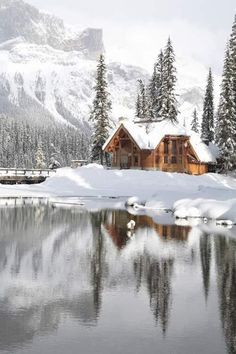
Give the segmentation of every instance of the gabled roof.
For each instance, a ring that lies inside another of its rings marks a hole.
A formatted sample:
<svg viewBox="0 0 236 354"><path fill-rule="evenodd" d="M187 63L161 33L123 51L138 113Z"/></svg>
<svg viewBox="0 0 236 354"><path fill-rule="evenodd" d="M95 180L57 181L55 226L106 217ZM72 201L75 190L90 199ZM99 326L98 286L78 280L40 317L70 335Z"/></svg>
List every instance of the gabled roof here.
<svg viewBox="0 0 236 354"><path fill-rule="evenodd" d="M118 131L123 127L128 133L132 138L140 149L142 150L146 149L151 150L155 149L166 135L173 136L184 136L188 137L193 148L198 157L200 162L216 162L216 158L218 154L218 150L216 146L210 143L209 146L202 142L199 135L190 130L188 130L184 127L177 123L173 123L169 121L164 120L160 122L150 123L149 124L145 123L140 124L134 123L125 120L121 121L117 128L112 132L110 136L105 143L103 147L104 150L109 144Z"/></svg>
<svg viewBox="0 0 236 354"><path fill-rule="evenodd" d="M132 137L134 141L141 150L146 149L150 149L148 137L142 126L133 123L128 121L122 121L112 132L111 134L103 146L103 150L104 150L119 130L123 127L131 137Z"/></svg>

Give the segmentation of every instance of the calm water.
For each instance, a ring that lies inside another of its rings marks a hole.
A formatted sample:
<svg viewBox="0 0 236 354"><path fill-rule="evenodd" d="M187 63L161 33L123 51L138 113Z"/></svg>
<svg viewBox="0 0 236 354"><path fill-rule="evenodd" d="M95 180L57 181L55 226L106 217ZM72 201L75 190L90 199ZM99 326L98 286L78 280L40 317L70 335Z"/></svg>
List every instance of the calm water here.
<svg viewBox="0 0 236 354"><path fill-rule="evenodd" d="M205 227L187 227L172 225L161 225L147 216L133 216L124 211L108 211L88 212L78 208L56 208L46 204L39 205L11 206L0 210L0 353L43 354L77 353L88 354L92 353L111 354L121 353L210 354L236 353L236 240L232 229L229 235L222 230L212 233ZM127 222L131 219L136 221L135 232L127 232Z"/></svg>

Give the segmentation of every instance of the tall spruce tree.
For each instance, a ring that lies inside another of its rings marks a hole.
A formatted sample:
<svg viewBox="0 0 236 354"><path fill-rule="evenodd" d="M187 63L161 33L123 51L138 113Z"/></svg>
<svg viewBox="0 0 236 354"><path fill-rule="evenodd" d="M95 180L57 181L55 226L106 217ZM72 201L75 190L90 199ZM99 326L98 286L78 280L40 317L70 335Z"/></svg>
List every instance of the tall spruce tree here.
<svg viewBox="0 0 236 354"><path fill-rule="evenodd" d="M169 37L164 53L163 62L163 80L161 96L161 108L159 114L162 119L166 119L173 122L177 122L177 117L178 113L177 106L177 101L175 93L175 88L177 79L176 76L175 60L175 56L172 44Z"/></svg>
<svg viewBox="0 0 236 354"><path fill-rule="evenodd" d="M162 50L161 50L156 63L154 64L154 68L152 77L150 81L149 87L150 107L150 113L152 117L153 120L157 120L160 118L159 115L162 105L162 101L163 81L163 72L164 58Z"/></svg>
<svg viewBox="0 0 236 354"><path fill-rule="evenodd" d="M232 28L232 31L230 36L229 47L229 53L230 71L232 86L232 96L234 108L235 113L236 111L236 15L234 21Z"/></svg>
<svg viewBox="0 0 236 354"><path fill-rule="evenodd" d="M38 149L35 156L36 163L35 166L36 169L41 169L46 167L45 156L42 149L42 143L40 142Z"/></svg>
<svg viewBox="0 0 236 354"><path fill-rule="evenodd" d="M201 128L201 137L203 141L207 144L208 144L214 140L214 102L213 87L213 83L212 72L210 68L207 80L207 84L205 94L203 109L202 123Z"/></svg>
<svg viewBox="0 0 236 354"><path fill-rule="evenodd" d="M199 123L198 116L196 108L195 108L193 112L193 118L191 123L191 127L192 131L197 132L195 133L199 133Z"/></svg>
<svg viewBox="0 0 236 354"><path fill-rule="evenodd" d="M147 89L143 81L141 79L137 81L139 85L138 89L138 93L136 103L136 117L141 121L147 121L147 122L151 120L150 107L150 103L149 98L147 93Z"/></svg>
<svg viewBox="0 0 236 354"><path fill-rule="evenodd" d="M235 159L236 139L235 137L236 129L235 112L233 90L233 83L231 79L232 75L231 67L230 52L228 47L227 47L224 64L221 88L220 100L217 117L217 134L216 138L220 151L220 158L221 168L222 172L226 172L232 170L235 165Z"/></svg>
<svg viewBox="0 0 236 354"><path fill-rule="evenodd" d="M136 108L135 112L135 116L140 119L141 117L141 97L140 92L138 92L136 101L135 110Z"/></svg>
<svg viewBox="0 0 236 354"><path fill-rule="evenodd" d="M100 160L102 166L104 162L104 157L106 158L106 163L108 157L106 153L105 156L102 148L109 135L109 130L111 127L110 120L111 104L110 95L107 89L108 86L106 76L106 70L107 72L104 56L100 55L97 67L97 72L95 90L95 98L93 102L93 107L91 113L90 119L93 124L93 129L92 144L91 155L92 161Z"/></svg>

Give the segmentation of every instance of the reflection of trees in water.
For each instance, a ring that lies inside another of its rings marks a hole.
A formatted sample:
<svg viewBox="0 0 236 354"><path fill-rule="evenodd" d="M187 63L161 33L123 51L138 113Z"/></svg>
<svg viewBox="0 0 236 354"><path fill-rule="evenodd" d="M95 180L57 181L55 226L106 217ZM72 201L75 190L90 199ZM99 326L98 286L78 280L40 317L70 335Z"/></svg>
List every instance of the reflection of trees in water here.
<svg viewBox="0 0 236 354"><path fill-rule="evenodd" d="M163 259L159 256L152 256L146 251L132 259L136 288L137 293L144 284L148 291L150 302L150 307L157 323L160 325L164 335L167 329L170 312L171 300L171 281L173 270L174 259L164 258ZM136 235L138 232L146 234L149 230L154 230L156 233L156 237L161 239L166 242L169 240L180 243L187 241L190 228L176 225L163 225L155 223L153 219L146 215L130 215L125 211L119 210L121 211L112 211L110 214L110 220L105 222L105 227L112 240L119 250L125 248L127 242L130 242L127 236L127 224L131 218L136 222L135 233Z"/></svg>
<svg viewBox="0 0 236 354"><path fill-rule="evenodd" d="M211 257L211 236L206 234L203 234L200 238L200 242L199 246L200 252L201 265L202 269L202 274L204 290L206 300L207 300L209 291L210 283L210 277Z"/></svg>
<svg viewBox="0 0 236 354"><path fill-rule="evenodd" d="M217 272L218 288L221 320L227 348L229 354L236 354L236 241L233 239L229 239L223 236L218 236L220 237L215 238L215 248L216 260Z"/></svg>
<svg viewBox="0 0 236 354"><path fill-rule="evenodd" d="M173 271L173 259L156 259L150 256L145 252L143 256L140 257L134 261L134 271L136 278L137 283L136 288L138 291L141 286L142 282L146 284L149 296L150 302L150 307L157 323L159 323L162 329L163 334L165 334L167 329L170 312L171 298L171 278Z"/></svg>
<svg viewBox="0 0 236 354"><path fill-rule="evenodd" d="M107 211L101 211L96 213L91 213L91 221L93 236L93 248L91 258L91 281L93 289L93 296L95 309L96 313L96 317L98 317L101 306L102 300L101 301L102 295L102 290L103 286L102 282L103 280L105 269L104 258L105 260L105 252L103 235L102 230L102 225L107 217Z"/></svg>
<svg viewBox="0 0 236 354"><path fill-rule="evenodd" d="M156 321L160 323L162 330L165 335L168 323L170 307L171 299L171 278L173 267L173 260L169 259L159 261L149 258L146 263L146 267L145 272L147 285L150 298L150 305L153 313L155 317Z"/></svg>

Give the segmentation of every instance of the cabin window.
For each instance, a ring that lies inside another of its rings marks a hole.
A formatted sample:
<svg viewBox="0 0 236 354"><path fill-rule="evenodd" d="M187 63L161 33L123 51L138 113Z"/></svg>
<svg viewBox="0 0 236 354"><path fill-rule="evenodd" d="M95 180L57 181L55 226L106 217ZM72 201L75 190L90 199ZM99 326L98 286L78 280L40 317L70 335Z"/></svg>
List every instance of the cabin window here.
<svg viewBox="0 0 236 354"><path fill-rule="evenodd" d="M183 151L183 147L182 142L181 140L179 143L179 154L181 154L182 156Z"/></svg>
<svg viewBox="0 0 236 354"><path fill-rule="evenodd" d="M168 155L165 155L164 158L164 163L167 164L168 164Z"/></svg>
<svg viewBox="0 0 236 354"><path fill-rule="evenodd" d="M176 164L177 163L177 159L176 156L172 156L171 158L171 162L172 164Z"/></svg>
<svg viewBox="0 0 236 354"><path fill-rule="evenodd" d="M173 140L172 143L172 154L175 155L176 155L177 151L177 144L176 140Z"/></svg>
<svg viewBox="0 0 236 354"><path fill-rule="evenodd" d="M167 238L168 232L167 226L165 225L163 225L162 232L163 238Z"/></svg>
<svg viewBox="0 0 236 354"><path fill-rule="evenodd" d="M166 140L164 143L164 154L167 154L168 156L168 143Z"/></svg>
<svg viewBox="0 0 236 354"><path fill-rule="evenodd" d="M138 163L138 156L134 156L134 162L136 166Z"/></svg>

